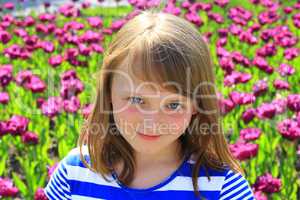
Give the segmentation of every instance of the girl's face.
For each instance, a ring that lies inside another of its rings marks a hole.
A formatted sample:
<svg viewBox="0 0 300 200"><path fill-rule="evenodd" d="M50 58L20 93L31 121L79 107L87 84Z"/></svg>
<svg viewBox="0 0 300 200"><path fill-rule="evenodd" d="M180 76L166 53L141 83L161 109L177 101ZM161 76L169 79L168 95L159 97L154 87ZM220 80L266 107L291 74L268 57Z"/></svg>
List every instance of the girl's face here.
<svg viewBox="0 0 300 200"><path fill-rule="evenodd" d="M163 90L157 85L151 82L140 82L130 76L126 69L121 68L114 71L112 86L112 98L113 114L116 125L124 139L132 146L135 151L146 154L154 154L159 152L164 149L171 147L184 132L190 122L192 115L196 113L196 110L191 99L178 94Z"/></svg>

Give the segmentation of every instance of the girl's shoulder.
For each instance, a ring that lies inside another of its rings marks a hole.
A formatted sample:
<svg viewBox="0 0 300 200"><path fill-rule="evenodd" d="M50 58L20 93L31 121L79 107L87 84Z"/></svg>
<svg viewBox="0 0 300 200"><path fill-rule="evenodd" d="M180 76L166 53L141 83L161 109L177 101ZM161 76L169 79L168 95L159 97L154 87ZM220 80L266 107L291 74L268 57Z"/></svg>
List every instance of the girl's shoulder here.
<svg viewBox="0 0 300 200"><path fill-rule="evenodd" d="M208 174L210 176L216 176L220 177L221 176L225 177L232 169L231 170L230 166L225 164L223 168L221 169L216 169L208 167L204 167L202 164L199 170L199 176L206 176ZM195 165L196 161L195 162L195 157L194 155L190 155L187 160L187 163L190 167L191 168Z"/></svg>
<svg viewBox="0 0 300 200"><path fill-rule="evenodd" d="M219 191L219 195L218 199L228 200L231 199L254 199L253 192L249 183L245 176L239 172L238 172L233 169L228 165L224 165L224 169L215 169L201 166L199 170L198 180L199 184L204 186L206 190L211 190L211 189ZM191 175L191 170L195 163L195 161L192 156L188 159L189 169L190 169L188 173ZM210 181L207 176L209 174Z"/></svg>
<svg viewBox="0 0 300 200"><path fill-rule="evenodd" d="M77 147L70 150L66 156L61 160L52 174L49 181L44 189L45 193L49 200L66 199L72 199L73 195L81 194L88 195L92 195L94 192L96 182L99 186L107 186L116 187L117 185L112 182L107 182L103 177L89 169L85 166L81 159L80 153L80 149L81 148ZM90 161L88 153L88 148L84 146L82 150L83 155L88 164L90 164Z"/></svg>
<svg viewBox="0 0 300 200"><path fill-rule="evenodd" d="M74 147L76 148L71 149L68 153L62 160L63 163L68 166L76 166L85 167L82 160L81 161L80 152L80 148L78 147ZM90 159L88 151L88 147L85 145L83 146L82 147L82 153L83 155L85 160L90 164Z"/></svg>

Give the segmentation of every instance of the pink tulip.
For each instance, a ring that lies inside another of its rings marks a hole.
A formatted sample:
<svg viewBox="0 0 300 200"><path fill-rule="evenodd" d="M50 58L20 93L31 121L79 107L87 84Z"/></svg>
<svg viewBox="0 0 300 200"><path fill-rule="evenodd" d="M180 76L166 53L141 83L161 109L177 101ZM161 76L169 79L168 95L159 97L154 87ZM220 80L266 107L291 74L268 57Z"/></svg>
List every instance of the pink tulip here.
<svg viewBox="0 0 300 200"><path fill-rule="evenodd" d="M37 136L35 133L29 131L25 131L27 132L22 133L21 138L23 143L28 144L38 144L39 140L38 134Z"/></svg>
<svg viewBox="0 0 300 200"><path fill-rule="evenodd" d="M60 65L63 61L63 57L60 55L55 55L51 57L50 57L48 61L48 62L51 66L55 68L56 67Z"/></svg>
<svg viewBox="0 0 300 200"><path fill-rule="evenodd" d="M6 126L8 132L13 135L20 135L26 131L27 131L28 126L29 122L29 119L23 116L19 115L14 115L5 123L7 123Z"/></svg>
<svg viewBox="0 0 300 200"><path fill-rule="evenodd" d="M3 4L3 8L10 10L13 10L15 7L14 3L10 2L7 2Z"/></svg>
<svg viewBox="0 0 300 200"><path fill-rule="evenodd" d="M79 99L75 96L73 96L69 99L64 100L63 105L64 103L63 107L64 105L64 109L66 112L73 113L77 112L80 107L80 103Z"/></svg>
<svg viewBox="0 0 300 200"><path fill-rule="evenodd" d="M49 8L51 6L50 2L44 2L44 6L45 8Z"/></svg>
<svg viewBox="0 0 300 200"><path fill-rule="evenodd" d="M75 96L80 93L84 90L84 86L82 82L77 78L77 75L75 71L73 70L68 70L61 75L61 84L62 86L60 92L61 97L65 99L69 99L73 96Z"/></svg>
<svg viewBox="0 0 300 200"><path fill-rule="evenodd" d="M229 0L214 0L214 3L222 8L226 6L229 2Z"/></svg>
<svg viewBox="0 0 300 200"><path fill-rule="evenodd" d="M21 58L22 59L28 59L31 55L31 53L26 49L16 44L15 44L11 45L11 46L4 49L3 52L5 56L10 58L11 59Z"/></svg>
<svg viewBox="0 0 300 200"><path fill-rule="evenodd" d="M256 109L256 116L260 119L271 119L275 116L276 112L276 107L271 103L263 103L258 107Z"/></svg>
<svg viewBox="0 0 300 200"><path fill-rule="evenodd" d="M289 83L283 80L277 79L273 82L273 86L278 90L289 90L290 88L290 87Z"/></svg>
<svg viewBox="0 0 300 200"><path fill-rule="evenodd" d="M50 179L53 173L57 167L59 163L58 162L53 165L48 167L47 168L48 181Z"/></svg>
<svg viewBox="0 0 300 200"><path fill-rule="evenodd" d="M241 31L240 35L238 36L240 40L240 41L250 44L248 45L253 45L258 43L258 40L251 32L247 31Z"/></svg>
<svg viewBox="0 0 300 200"><path fill-rule="evenodd" d="M298 94L289 94L287 98L287 106L291 111L298 112L300 111L300 95Z"/></svg>
<svg viewBox="0 0 300 200"><path fill-rule="evenodd" d="M91 27L96 28L102 28L103 26L103 22L101 18L99 17L89 17L87 20Z"/></svg>
<svg viewBox="0 0 300 200"><path fill-rule="evenodd" d="M300 2L296 2L298 3L295 3L293 7L295 8L293 9L298 9L299 11L300 7Z"/></svg>
<svg viewBox="0 0 300 200"><path fill-rule="evenodd" d="M277 70L282 77L289 76L295 73L295 69L290 65L285 63L281 63L279 66L278 70Z"/></svg>
<svg viewBox="0 0 300 200"><path fill-rule="evenodd" d="M38 188L35 193L34 196L34 200L48 200L47 196L46 196L43 188Z"/></svg>
<svg viewBox="0 0 300 200"><path fill-rule="evenodd" d="M88 48L85 44L79 44L78 47L79 51L79 55L80 54L84 56L89 56L91 54L92 50L89 46Z"/></svg>
<svg viewBox="0 0 300 200"><path fill-rule="evenodd" d="M190 7L190 11L193 12L193 11L197 13L198 13L198 12L200 9L207 12L211 11L213 6L211 3L197 2L195 3Z"/></svg>
<svg viewBox="0 0 300 200"><path fill-rule="evenodd" d="M257 144L247 143L241 141L234 144L230 144L229 147L230 150L234 157L242 161L249 159L256 156L258 151L259 146Z"/></svg>
<svg viewBox="0 0 300 200"><path fill-rule="evenodd" d="M60 14L64 15L66 17L76 17L80 16L80 10L76 8L73 4L67 3L69 4L63 4L60 8L59 6L59 10L58 10Z"/></svg>
<svg viewBox="0 0 300 200"><path fill-rule="evenodd" d="M43 92L46 88L46 86L45 82L41 80L38 76L32 74L32 72L28 70L23 70L18 73L16 79L15 79L17 84L24 87L25 88L29 90L30 90L35 93L39 93Z"/></svg>
<svg viewBox="0 0 300 200"><path fill-rule="evenodd" d="M295 140L300 138L300 127L296 120L290 119L285 119L277 124L277 129L280 134L285 138L291 140Z"/></svg>
<svg viewBox="0 0 300 200"><path fill-rule="evenodd" d="M7 92L0 92L0 104L7 104L9 101L9 96Z"/></svg>
<svg viewBox="0 0 300 200"><path fill-rule="evenodd" d="M261 25L257 23L255 23L249 27L248 31L251 33L258 31L261 29Z"/></svg>
<svg viewBox="0 0 300 200"><path fill-rule="evenodd" d="M279 19L281 17L275 12L277 11L268 10L267 11L261 12L258 17L259 21L259 23L263 25L266 24L271 24Z"/></svg>
<svg viewBox="0 0 300 200"><path fill-rule="evenodd" d="M221 67L225 72L229 74L233 72L231 71L233 71L235 66L233 62L231 57L223 56L225 57L221 57L219 60L219 63Z"/></svg>
<svg viewBox="0 0 300 200"><path fill-rule="evenodd" d="M62 111L63 105L63 101L61 97L49 97L41 106L42 113L46 116L50 118L52 118L61 113Z"/></svg>
<svg viewBox="0 0 300 200"><path fill-rule="evenodd" d="M41 42L40 43L40 47L45 51L43 52L52 53L55 49L55 48L52 42L48 41L43 41Z"/></svg>
<svg viewBox="0 0 300 200"><path fill-rule="evenodd" d="M24 19L24 25L27 27L31 26L35 24L35 19L31 16L26 16Z"/></svg>
<svg viewBox="0 0 300 200"><path fill-rule="evenodd" d="M240 93L235 91L231 91L229 95L231 100L236 104L241 105L249 104L253 103L256 99L256 98L253 94L247 93Z"/></svg>
<svg viewBox="0 0 300 200"><path fill-rule="evenodd" d="M243 141L244 140L250 141L255 140L259 138L261 134L261 130L258 128L245 128L241 130L240 131L240 137Z"/></svg>
<svg viewBox="0 0 300 200"><path fill-rule="evenodd" d="M19 191L19 189L13 186L13 182L10 179L6 178L1 178L0 176L0 196L3 197L16 197L18 195Z"/></svg>
<svg viewBox="0 0 300 200"><path fill-rule="evenodd" d="M192 4L187 0L185 1L183 1L180 6L182 7L180 8L187 9L190 7L191 7Z"/></svg>
<svg viewBox="0 0 300 200"><path fill-rule="evenodd" d="M0 85L1 87L5 87L10 83L13 78L12 76L12 72L13 68L11 64L5 64L1 66L0 67Z"/></svg>
<svg viewBox="0 0 300 200"><path fill-rule="evenodd" d="M252 77L252 75L250 74L237 72L233 71L230 75L225 75L224 81L224 85L227 86L231 86L235 84L241 83L245 83L249 81Z"/></svg>
<svg viewBox="0 0 300 200"><path fill-rule="evenodd" d="M89 1L85 1L81 3L81 7L84 9L88 8L92 5L91 4Z"/></svg>
<svg viewBox="0 0 300 200"><path fill-rule="evenodd" d="M245 123L248 123L253 120L256 115L256 109L254 108L250 108L248 109L242 113L242 118Z"/></svg>
<svg viewBox="0 0 300 200"><path fill-rule="evenodd" d="M217 56L220 57L232 57L230 53L231 52L229 52L225 49L222 47L218 46L217 49Z"/></svg>
<svg viewBox="0 0 300 200"><path fill-rule="evenodd" d="M278 98L280 99L274 99L271 103L275 106L276 112L276 114L281 114L285 112L287 107L287 101L286 99L282 99Z"/></svg>
<svg viewBox="0 0 300 200"><path fill-rule="evenodd" d="M259 191L267 192L268 193L272 193L279 192L281 189L282 184L280 179L275 178L274 179L270 173L266 173L263 175L258 177L254 185L254 188Z"/></svg>
<svg viewBox="0 0 300 200"><path fill-rule="evenodd" d="M66 23L65 23L63 27L63 31L69 31L76 30L80 30L84 29L84 24L74 21L70 21Z"/></svg>
<svg viewBox="0 0 300 200"><path fill-rule="evenodd" d="M203 24L203 22L199 15L196 15L198 14L191 12L186 13L184 15L185 19L194 24L198 27L202 26Z"/></svg>
<svg viewBox="0 0 300 200"><path fill-rule="evenodd" d="M295 26L295 27L300 28L300 13L296 13L298 14L293 15L292 20L293 18L293 22Z"/></svg>
<svg viewBox="0 0 300 200"><path fill-rule="evenodd" d="M25 29L21 28L17 28L19 29L16 29L13 31L15 35L20 36L18 37L22 38L28 35L28 34Z"/></svg>
<svg viewBox="0 0 300 200"><path fill-rule="evenodd" d="M120 20L113 21L110 28L115 32L119 30L120 28L121 30L121 28L127 21L123 19L118 19Z"/></svg>
<svg viewBox="0 0 300 200"><path fill-rule="evenodd" d="M55 15L48 13L43 13L38 16L38 17L40 21L45 22L52 22L56 19L56 15Z"/></svg>
<svg viewBox="0 0 300 200"><path fill-rule="evenodd" d="M292 60L300 55L300 50L299 48L291 47L292 48L288 48L284 50L284 58L288 60Z"/></svg>
<svg viewBox="0 0 300 200"><path fill-rule="evenodd" d="M260 96L264 94L268 91L268 85L266 81L264 80L260 80L258 81L254 84L252 88L253 92L256 97Z"/></svg>
<svg viewBox="0 0 300 200"><path fill-rule="evenodd" d="M98 44L91 44L90 46L93 51L99 53L100 54L104 52L104 48L100 45Z"/></svg>
<svg viewBox="0 0 300 200"><path fill-rule="evenodd" d="M0 121L0 137L4 136L5 135L9 134L10 130L8 128L8 122L6 121Z"/></svg>
<svg viewBox="0 0 300 200"><path fill-rule="evenodd" d="M26 84L25 83L25 88L29 89L34 93L39 93L44 92L46 88L46 84L38 77L34 75L32 77L31 75L30 82Z"/></svg>
<svg viewBox="0 0 300 200"><path fill-rule="evenodd" d="M95 32L91 30L87 30L86 32L79 37L79 40L82 42L92 43L96 43L100 42L104 40L104 36L102 34Z"/></svg>
<svg viewBox="0 0 300 200"><path fill-rule="evenodd" d="M213 20L217 23L220 24L224 23L224 19L223 16L217 13L214 13L210 11L207 13L207 15L209 18L209 19Z"/></svg>
<svg viewBox="0 0 300 200"><path fill-rule="evenodd" d="M243 30L241 27L241 26L235 24L231 24L230 26L229 24L229 31L232 35L236 35L236 36L241 34Z"/></svg>
<svg viewBox="0 0 300 200"><path fill-rule="evenodd" d="M219 105L221 110L222 115L225 115L235 108L235 104L229 99L225 99L221 98L219 101Z"/></svg>
<svg viewBox="0 0 300 200"><path fill-rule="evenodd" d="M38 99L37 97L36 103L38 108L41 108L41 106L45 101L46 100L40 97Z"/></svg>
<svg viewBox="0 0 300 200"><path fill-rule="evenodd" d="M293 8L288 6L283 8L285 9L284 10L285 14L290 14L293 10Z"/></svg>
<svg viewBox="0 0 300 200"><path fill-rule="evenodd" d="M274 70L271 66L269 66L267 62L263 57L257 56L253 59L253 64L256 66L260 69L264 71L269 74L272 74Z"/></svg>
<svg viewBox="0 0 300 200"><path fill-rule="evenodd" d="M274 43L268 43L266 44L262 47L258 49L257 48L256 55L263 57L272 56L273 56L277 53L277 49Z"/></svg>
<svg viewBox="0 0 300 200"><path fill-rule="evenodd" d="M247 10L242 7L238 6L239 7L233 7L229 9L229 12L228 17L233 20L236 24L240 24L240 25L244 26L248 23L247 22L251 20L252 16L251 12Z"/></svg>
<svg viewBox="0 0 300 200"><path fill-rule="evenodd" d="M266 196L261 192L263 191L254 191L254 196L256 200L268 200Z"/></svg>
<svg viewBox="0 0 300 200"><path fill-rule="evenodd" d="M89 115L92 111L93 105L91 104L85 104L82 109L81 114L83 115L84 119L87 119Z"/></svg>
<svg viewBox="0 0 300 200"><path fill-rule="evenodd" d="M10 34L6 31L1 31L0 29L0 42L4 44L6 44L10 41L12 37L11 34Z"/></svg>

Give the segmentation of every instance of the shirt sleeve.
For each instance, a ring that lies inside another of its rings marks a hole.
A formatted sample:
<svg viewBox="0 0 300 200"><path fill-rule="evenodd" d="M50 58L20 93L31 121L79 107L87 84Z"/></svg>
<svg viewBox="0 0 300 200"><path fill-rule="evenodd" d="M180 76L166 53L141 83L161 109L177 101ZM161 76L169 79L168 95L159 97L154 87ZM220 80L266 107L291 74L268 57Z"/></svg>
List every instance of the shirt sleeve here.
<svg viewBox="0 0 300 200"><path fill-rule="evenodd" d="M237 173L231 170L229 170L225 178L220 194L219 200L255 200L253 192L248 182L245 178L241 173Z"/></svg>
<svg viewBox="0 0 300 200"><path fill-rule="evenodd" d="M48 199L51 200L56 200L58 199L63 200L67 200L72 199L71 197L70 186L68 183L68 175L66 167L65 159L61 160L56 168L52 174L49 181L44 189L44 192Z"/></svg>

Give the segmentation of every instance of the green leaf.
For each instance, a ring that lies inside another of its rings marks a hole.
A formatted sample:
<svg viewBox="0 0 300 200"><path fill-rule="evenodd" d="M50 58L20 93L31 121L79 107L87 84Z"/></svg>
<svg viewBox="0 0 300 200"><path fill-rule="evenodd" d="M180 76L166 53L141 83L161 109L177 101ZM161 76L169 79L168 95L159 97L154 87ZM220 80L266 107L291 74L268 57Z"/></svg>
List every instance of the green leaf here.
<svg viewBox="0 0 300 200"><path fill-rule="evenodd" d="M66 154L67 156L67 154L69 150L66 142L64 139L58 142L58 148L59 158L62 159Z"/></svg>
<svg viewBox="0 0 300 200"><path fill-rule="evenodd" d="M12 172L13 180L15 185L21 192L24 196L26 196L28 192L27 186L26 185L19 177L15 172Z"/></svg>
<svg viewBox="0 0 300 200"><path fill-rule="evenodd" d="M2 176L4 172L6 164L6 162L8 155L7 154L3 154L3 155L0 162L0 176Z"/></svg>

